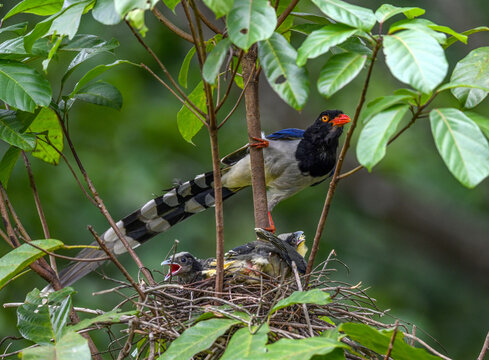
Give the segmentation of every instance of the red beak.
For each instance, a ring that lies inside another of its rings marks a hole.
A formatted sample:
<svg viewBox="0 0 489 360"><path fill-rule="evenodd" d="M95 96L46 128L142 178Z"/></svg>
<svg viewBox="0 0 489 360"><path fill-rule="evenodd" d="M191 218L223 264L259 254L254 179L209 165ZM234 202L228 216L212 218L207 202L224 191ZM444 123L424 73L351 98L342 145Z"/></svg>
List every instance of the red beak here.
<svg viewBox="0 0 489 360"><path fill-rule="evenodd" d="M350 117L345 114L342 114L331 120L331 123L335 126L342 126L350 122L351 121Z"/></svg>

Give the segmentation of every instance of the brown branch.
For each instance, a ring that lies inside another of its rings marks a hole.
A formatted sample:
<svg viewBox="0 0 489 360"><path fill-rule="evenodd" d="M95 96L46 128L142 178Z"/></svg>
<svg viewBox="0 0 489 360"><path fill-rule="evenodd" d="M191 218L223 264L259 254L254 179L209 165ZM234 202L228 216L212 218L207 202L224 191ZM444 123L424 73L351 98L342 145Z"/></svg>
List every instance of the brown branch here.
<svg viewBox="0 0 489 360"><path fill-rule="evenodd" d="M392 336L390 340L390 341L387 352L384 358L384 360L388 360L391 354L396 336L399 324L399 321L400 320L396 319L394 328Z"/></svg>
<svg viewBox="0 0 489 360"><path fill-rule="evenodd" d="M200 109L189 99L185 93L179 86L168 71L166 67L156 54L144 41L137 31L130 25L128 21L125 22L129 27L131 31L139 42L158 64L171 83L175 88L182 98L185 99L185 102L202 116L205 117L205 113ZM178 99L184 103L166 83L160 80L165 87L173 93Z"/></svg>
<svg viewBox="0 0 489 360"><path fill-rule="evenodd" d="M182 0L181 4L182 3L185 14L191 31L192 37L193 38L199 63L202 70L202 68L205 60L202 49L202 44L199 43L197 39L198 39L196 31L192 21L192 19L187 2L186 0Z"/></svg>
<svg viewBox="0 0 489 360"><path fill-rule="evenodd" d="M26 155L24 151L22 151L23 160L28 174L30 184L33 194L39 218L41 222L42 227L45 239L51 238L49 230L44 212L42 207L37 189L31 167L29 160ZM57 266L55 258L50 253L49 257L50 261L50 265L57 274Z"/></svg>
<svg viewBox="0 0 489 360"><path fill-rule="evenodd" d="M221 30L215 25L206 17L204 15L198 8L196 5L194 10L200 18L210 30L217 34L223 34L222 30Z"/></svg>
<svg viewBox="0 0 489 360"><path fill-rule="evenodd" d="M243 58L242 65L243 73L243 77L251 80L250 85L244 91L245 95L246 117L250 150L251 172L254 208L255 227L260 228L267 228L270 226L268 218L268 209L266 193L266 187L263 152L262 149L252 145L258 142L253 138L262 138L261 129L259 108L258 81L258 76L251 77L255 71L257 56L257 48L254 44Z"/></svg>
<svg viewBox="0 0 489 360"><path fill-rule="evenodd" d="M483 360L485 357L487 351L489 347L489 331L485 339L483 346L479 355L477 359L478 360Z"/></svg>
<svg viewBox="0 0 489 360"><path fill-rule="evenodd" d="M71 261L82 262L96 262L110 260L110 258L108 257L102 257L86 259L73 257L66 256L58 254L55 253L42 248L29 241L27 244L41 251L50 256L59 258Z"/></svg>
<svg viewBox="0 0 489 360"><path fill-rule="evenodd" d="M193 43L193 40L190 34L187 33L175 25L158 10L155 6L152 10L153 13L161 23L162 23L170 30L185 40L190 42Z"/></svg>
<svg viewBox="0 0 489 360"><path fill-rule="evenodd" d="M71 151L88 187L102 214L107 220L117 236L141 271L151 285L155 284L151 274L142 263L122 233L109 213L103 201L97 191L86 171L75 149L64 123L58 115L58 119L68 143Z"/></svg>
<svg viewBox="0 0 489 360"><path fill-rule="evenodd" d="M295 7L299 1L300 0L293 0L290 4L279 17L277 21L277 24L276 29L282 24L292 11Z"/></svg>
<svg viewBox="0 0 489 360"><path fill-rule="evenodd" d="M309 259L306 272L306 285L309 281L309 276L314 264L315 257L319 248L319 243L326 221L334 194L339 180L338 178L347 152L350 145L351 138L356 127L360 113L366 98L366 94L371 76L376 57L381 46L381 39L376 44L373 51L371 61L362 91L359 102L357 106L353 120L346 136L345 142L341 150L332 179L331 179L328 191L314 239L313 245Z"/></svg>

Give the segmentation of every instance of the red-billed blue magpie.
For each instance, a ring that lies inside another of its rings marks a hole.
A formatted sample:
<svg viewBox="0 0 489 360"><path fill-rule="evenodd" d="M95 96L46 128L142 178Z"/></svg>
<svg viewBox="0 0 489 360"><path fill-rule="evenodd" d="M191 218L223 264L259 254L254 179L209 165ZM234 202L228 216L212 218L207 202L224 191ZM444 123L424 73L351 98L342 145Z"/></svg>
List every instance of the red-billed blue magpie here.
<svg viewBox="0 0 489 360"><path fill-rule="evenodd" d="M312 185L319 184L334 172L339 138L343 131L343 126L351 119L340 110L329 110L321 113L312 125L305 130L290 128L275 132L258 141L258 146L263 148L266 183L268 188L267 195L269 212L273 209L277 203ZM144 206L117 222L117 225L131 246L135 247L189 217L214 205L213 173L209 172L197 176L192 180L179 184L161 196L147 202ZM251 176L249 150L248 144L222 159L223 166L222 171L223 199L227 199L240 190L251 185ZM104 262L75 262L60 272L60 280L63 286L68 286L100 266ZM127 251L111 227L100 237L116 256ZM94 258L104 256L102 250L84 249L78 254L77 258Z"/></svg>

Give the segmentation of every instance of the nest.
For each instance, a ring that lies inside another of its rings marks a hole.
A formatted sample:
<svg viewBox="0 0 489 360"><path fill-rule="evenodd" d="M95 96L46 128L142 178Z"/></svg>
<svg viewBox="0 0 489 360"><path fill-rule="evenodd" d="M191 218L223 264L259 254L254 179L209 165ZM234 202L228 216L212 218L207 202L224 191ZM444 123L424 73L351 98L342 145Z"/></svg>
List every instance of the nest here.
<svg viewBox="0 0 489 360"><path fill-rule="evenodd" d="M296 339L319 335L323 331L336 327L333 323L360 322L379 329L393 327L394 323L383 323L377 320L386 315L386 311L378 309L374 301L359 284L352 285L334 280L329 276L337 270L328 268L328 263L339 260L329 258L311 273L307 290L319 289L330 294L331 303L324 305L292 305L276 311L269 318L270 312L275 304L291 295L294 291L301 290L306 280L295 272L295 277L276 279L263 276L251 282L225 278L223 292L220 297L216 297L214 290L215 283L213 278L190 284L164 283L151 287L146 286L144 292L148 295L144 302L139 301L136 293L128 296L119 291L124 285L101 293L114 291L125 297L119 307L128 302L133 303L139 311L139 315L127 321L130 324L124 339L119 337L112 342L114 354L121 350L121 343L126 342L127 355L132 345L136 343L142 344L137 352L132 354L134 358L145 358L150 350L154 355L158 356L158 347L153 344L164 344L162 351L185 330L194 324L196 320L204 314L211 316L243 319L238 313L244 314L249 326L262 324L268 321L270 332L270 341L274 342L282 338ZM220 359L232 335L239 327L234 326L223 336L217 339L209 349L196 355L194 359ZM345 353L347 359L361 359L359 355L369 358L377 358L378 354L346 338L342 338L357 354ZM407 325L401 324L399 328L408 334ZM419 340L412 334L411 339ZM390 316L388 320L396 320Z"/></svg>

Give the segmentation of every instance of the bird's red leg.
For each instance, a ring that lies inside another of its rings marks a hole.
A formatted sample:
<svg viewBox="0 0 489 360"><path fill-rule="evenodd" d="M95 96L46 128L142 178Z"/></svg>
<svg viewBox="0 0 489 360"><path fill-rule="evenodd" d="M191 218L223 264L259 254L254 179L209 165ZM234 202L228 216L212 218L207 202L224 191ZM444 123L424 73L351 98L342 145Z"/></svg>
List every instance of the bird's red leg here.
<svg viewBox="0 0 489 360"><path fill-rule="evenodd" d="M269 146L269 141L266 141L268 140L262 138L252 137L253 140L258 141L255 143L249 145L251 146L259 149L260 148L265 148Z"/></svg>
<svg viewBox="0 0 489 360"><path fill-rule="evenodd" d="M272 233L275 233L276 229L276 227L275 226L270 212L268 212L269 222L270 226L264 229Z"/></svg>

